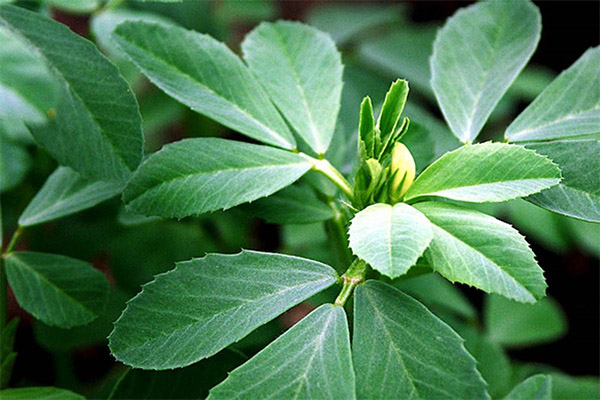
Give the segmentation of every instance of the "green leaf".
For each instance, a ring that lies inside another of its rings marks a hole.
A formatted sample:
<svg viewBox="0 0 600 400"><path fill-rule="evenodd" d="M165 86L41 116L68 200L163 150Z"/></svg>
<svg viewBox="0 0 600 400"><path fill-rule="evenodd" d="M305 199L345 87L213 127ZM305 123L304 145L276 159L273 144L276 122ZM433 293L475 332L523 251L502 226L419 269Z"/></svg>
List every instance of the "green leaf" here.
<svg viewBox="0 0 600 400"><path fill-rule="evenodd" d="M594 139L574 140L530 144L526 147L548 157L558 164L562 172L563 178L559 185L527 198L527 200L539 206L564 215L588 221L600 222L600 168L600 140Z"/></svg>
<svg viewBox="0 0 600 400"><path fill-rule="evenodd" d="M155 85L180 102L228 127L260 141L288 149L295 148L295 141L287 126L256 79L240 59L223 44L209 36L174 26L140 21L126 21L118 26L113 35L116 41L130 58Z"/></svg>
<svg viewBox="0 0 600 400"><path fill-rule="evenodd" d="M432 399L436 398L477 399L489 398L485 384L476 368L476 362L463 346L463 340L449 327L436 317L417 301L386 284L376 281L368 281L356 288L354 304L354 333L352 346L354 366L357 373L357 398L364 399Z"/></svg>
<svg viewBox="0 0 600 400"><path fill-rule="evenodd" d="M510 360L505 352L499 344L490 340L486 335L482 333L471 325L463 324L459 326L453 325L457 332L465 341L465 348L477 360L477 367L488 386L488 391L493 398L500 398L508 393L512 387L511 379L512 377L512 368Z"/></svg>
<svg viewBox="0 0 600 400"><path fill-rule="evenodd" d="M42 58L28 49L19 36L15 34L5 27L0 25L0 62L1 67L0 72L0 120L21 120L31 123L44 123L56 105L58 98L58 84Z"/></svg>
<svg viewBox="0 0 600 400"><path fill-rule="evenodd" d="M391 138L395 132L407 99L409 89L407 81L398 79L391 86L385 97L377 125L381 134L382 145L386 145L388 138Z"/></svg>
<svg viewBox="0 0 600 400"><path fill-rule="evenodd" d="M24 146L7 140L3 137L0 137L0 193L13 188L22 182L30 168L32 163L31 157Z"/></svg>
<svg viewBox="0 0 600 400"><path fill-rule="evenodd" d="M405 113L411 121L407 131L399 140L409 148L415 160L417 173L419 173L444 154L461 146L459 141L447 127L447 125L443 123L434 116L422 108L412 103L408 103L405 107Z"/></svg>
<svg viewBox="0 0 600 400"><path fill-rule="evenodd" d="M185 368L166 371L147 371L136 369L128 369L116 383L108 399L205 399L208 395L211 388L226 378L229 372L247 359L240 354L231 350L226 350L210 358Z"/></svg>
<svg viewBox="0 0 600 400"><path fill-rule="evenodd" d="M73 32L66 26L35 13L11 6L5 6L0 9L0 25L19 36L29 50L43 58L49 66L59 84L58 103L55 116L49 123L32 129L32 133L38 144L45 148L62 164L69 166L87 178L124 182L141 161L143 140L141 129L141 121L136 101L130 89L115 67L103 56L93 44Z"/></svg>
<svg viewBox="0 0 600 400"><path fill-rule="evenodd" d="M375 150L376 134L372 103L370 97L366 96L362 101L360 109L359 132L359 136L365 147L366 158L375 158Z"/></svg>
<svg viewBox="0 0 600 400"><path fill-rule="evenodd" d="M552 379L550 376L538 374L527 379L515 387L504 399L507 400L552 400Z"/></svg>
<svg viewBox="0 0 600 400"><path fill-rule="evenodd" d="M101 346L105 347L107 343L107 337L113 329L113 324L117 319L125 308L126 302L131 296L119 290L114 290L110 292L107 303L104 309L94 321L85 325L66 329L50 326L38 321L34 324L33 331L36 342L47 351L54 353L67 353L75 350L84 349L96 346Z"/></svg>
<svg viewBox="0 0 600 400"><path fill-rule="evenodd" d="M433 232L433 239L426 253L425 253L433 269L451 281L465 283L491 293L497 293L517 301L533 303L545 296L546 285L542 270L534 259L534 254L522 236L510 226L490 216L447 203L433 202L425 202L414 205L431 221Z"/></svg>
<svg viewBox="0 0 600 400"><path fill-rule="evenodd" d="M85 400L85 397L67 390L53 387L26 387L28 388L9 389L0 391L0 397L4 400Z"/></svg>
<svg viewBox="0 0 600 400"><path fill-rule="evenodd" d="M487 296L484 308L485 324L490 339L506 347L524 347L551 342L558 339L566 334L567 328L566 318L558 303L549 298L545 298L534 304L522 304L497 296Z"/></svg>
<svg viewBox="0 0 600 400"><path fill-rule="evenodd" d="M359 58L363 63L383 72L391 78L401 76L410 82L411 87L428 96L434 96L430 85L431 77L429 60L433 50L433 45L438 29L437 24L426 24L412 25L404 24L388 32L371 36L360 43L358 49Z"/></svg>
<svg viewBox="0 0 600 400"><path fill-rule="evenodd" d="M366 261L375 269L385 275L394 278L404 274L413 266L426 249L433 237L431 227L427 219L416 209L404 203L398 203L393 206L386 204L376 204L368 207L355 215L349 229L349 243L354 254Z"/></svg>
<svg viewBox="0 0 600 400"><path fill-rule="evenodd" d="M6 258L6 274L10 285L20 306L40 320L50 325L66 328L87 324L97 318L98 314L104 307L109 291L109 285L103 274L85 262L60 255L34 252L12 252Z"/></svg>
<svg viewBox="0 0 600 400"><path fill-rule="evenodd" d="M527 0L510 1L492 0L475 4L460 10L448 20L442 29L438 31L431 60L432 78L431 83L444 116L456 136L463 142L471 142L476 138L495 107L532 55L540 38L541 26L541 18L537 7Z"/></svg>
<svg viewBox="0 0 600 400"><path fill-rule="evenodd" d="M355 399L355 378L351 360L349 333L346 315L343 308L328 304L324 304L312 312L242 366L231 372L228 378L210 391L209 400L240 398L257 399L289 399L293 398L316 399Z"/></svg>
<svg viewBox="0 0 600 400"><path fill-rule="evenodd" d="M92 181L82 178L80 174L67 167L59 167L47 180L44 185L31 201L19 218L19 226L30 226L53 220L91 207L118 194L122 189L123 185L115 182Z"/></svg>
<svg viewBox="0 0 600 400"><path fill-rule="evenodd" d="M508 128L505 135L511 142L534 141L569 138L570 137L600 133L600 46L588 50L569 68L561 73L511 124Z"/></svg>
<svg viewBox="0 0 600 400"><path fill-rule="evenodd" d="M11 319L7 325L3 327L0 333L0 389L5 389L9 384L13 368L17 355L17 353L13 351L17 327L19 323L19 318L17 317Z"/></svg>
<svg viewBox="0 0 600 400"><path fill-rule="evenodd" d="M219 255L211 254L206 257L178 263L175 269L165 274L158 275L154 281L144 286L142 292L129 302L127 308L117 322L109 338L111 351L118 360L134 367L146 369L166 369L186 366L212 355L249 334L253 330L271 320L293 306L335 283L337 276L332 268L317 262L290 256L249 251L244 251L236 255Z"/></svg>
<svg viewBox="0 0 600 400"><path fill-rule="evenodd" d="M95 10L100 6L101 2L100 0L42 0L43 3L49 6L74 14L87 14L91 13Z"/></svg>
<svg viewBox="0 0 600 400"><path fill-rule="evenodd" d="M239 142L216 138L196 138L184 140L164 146L162 150L150 156L138 169L124 190L123 199L130 209L140 214L167 217L181 217L228 208L269 195L293 183L311 168L311 164L300 155L267 146Z"/></svg>
<svg viewBox="0 0 600 400"><path fill-rule="evenodd" d="M285 118L308 145L318 154L324 154L328 148L333 134L339 110L342 86L342 66L340 54L329 36L311 27L297 22L279 21L275 23L262 23L247 36L242 44L243 55L251 70Z"/></svg>
<svg viewBox="0 0 600 400"><path fill-rule="evenodd" d="M584 400L600 398L600 382L597 376L583 376L575 377L560 373L551 373L550 375L552 379L552 399L559 400L577 400L579 399Z"/></svg>
<svg viewBox="0 0 600 400"><path fill-rule="evenodd" d="M404 8L398 4L391 6L373 3L367 4L336 2L338 3L325 3L309 9L306 18L309 24L314 26L323 32L327 32L338 45L342 45L360 38L364 34L368 35L372 30L391 23L402 21Z"/></svg>
<svg viewBox="0 0 600 400"><path fill-rule="evenodd" d="M247 205L242 205L242 210L256 216L262 218L271 223L282 224L301 224L317 222L328 220L335 216L334 210L315 195L314 190L307 185L294 185L286 188L266 198L258 200Z"/></svg>
<svg viewBox="0 0 600 400"><path fill-rule="evenodd" d="M532 194L555 185L559 182L561 177L560 170L551 160L532 151L519 146L500 143L483 143L485 144L466 145L441 157L422 172L418 177L405 195L405 201L431 196L442 197L455 200L473 202L500 202Z"/></svg>
<svg viewBox="0 0 600 400"><path fill-rule="evenodd" d="M429 274L423 275L393 283L393 286L416 299L425 305L428 309L441 309L466 318L475 318L477 314L475 309L460 290L438 274Z"/></svg>
<svg viewBox="0 0 600 400"><path fill-rule="evenodd" d="M574 242L588 254L595 256L596 258L600 258L600 224L596 223L591 223L574 219L566 218L564 222L567 228L567 233L574 241Z"/></svg>

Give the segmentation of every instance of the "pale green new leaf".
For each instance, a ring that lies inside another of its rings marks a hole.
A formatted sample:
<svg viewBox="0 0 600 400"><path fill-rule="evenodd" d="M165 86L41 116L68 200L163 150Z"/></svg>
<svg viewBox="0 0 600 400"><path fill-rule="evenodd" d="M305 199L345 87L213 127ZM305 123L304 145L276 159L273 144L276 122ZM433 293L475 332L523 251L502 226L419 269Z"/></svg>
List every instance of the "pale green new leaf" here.
<svg viewBox="0 0 600 400"><path fill-rule="evenodd" d="M404 203L398 203L393 206L386 204L378 204L372 205L361 211L354 216L349 229L349 244L354 254L366 261L375 269L383 274L392 278L405 274L423 253L432 239L432 229L428 220L416 209Z"/></svg>
<svg viewBox="0 0 600 400"><path fill-rule="evenodd" d="M112 35L122 49L152 82L172 97L196 111L207 116L228 127L260 141L288 149L295 148L295 141L287 126L254 76L238 57L222 43L207 35L189 31L179 27L141 21L126 21L118 26Z"/></svg>
<svg viewBox="0 0 600 400"><path fill-rule="evenodd" d="M328 148L333 134L339 110L342 86L342 65L340 55L330 37L314 28L296 22L286 21L279 21L275 23L262 23L247 36L242 44L243 56L250 69L286 119L307 144L318 154L324 154Z"/></svg>
<svg viewBox="0 0 600 400"><path fill-rule="evenodd" d="M60 255L34 252L12 252L6 258L6 272L8 281L20 306L40 320L49 325L67 328L86 324L94 320L103 309L108 296L109 286L105 276L89 264L85 262Z"/></svg>
<svg viewBox="0 0 600 400"><path fill-rule="evenodd" d="M562 172L563 178L559 185L532 196L527 197L527 200L539 206L558 213L587 221L600 222L600 140L596 139L572 140L530 144L526 147L548 157L558 164Z"/></svg>
<svg viewBox="0 0 600 400"><path fill-rule="evenodd" d="M354 333L352 347L356 377L357 399L489 399L486 389L486 385L476 368L476 360L464 349L463 341L454 331L417 301L386 284L376 281L368 281L356 288L354 303Z"/></svg>
<svg viewBox="0 0 600 400"><path fill-rule="evenodd" d="M355 399L355 377L352 365L349 334L346 314L343 308L328 304L324 304L312 312L242 366L233 371L226 380L211 390L208 399L212 400L225 399L307 399L322 400Z"/></svg>
<svg viewBox="0 0 600 400"><path fill-rule="evenodd" d="M28 205L19 218L19 226L31 226L63 217L94 206L118 194L122 189L123 185L115 182L92 181L82 178L80 174L67 167L59 167L47 180L44 185Z"/></svg>
<svg viewBox="0 0 600 400"><path fill-rule="evenodd" d="M550 298L545 298L534 304L523 304L512 301L499 296L492 295L487 297L484 307L484 318L487 331L490 339L506 347L524 347L551 342L563 336L567 330L567 320L559 304Z"/></svg>
<svg viewBox="0 0 600 400"><path fill-rule="evenodd" d="M441 157L422 172L418 177L405 195L405 202L429 196L442 197L454 200L473 202L500 202L532 194L555 185L560 182L561 174L559 168L549 159L521 146L498 143L485 143L472 145L468 144Z"/></svg>
<svg viewBox="0 0 600 400"><path fill-rule="evenodd" d="M109 338L111 351L118 360L134 367L146 369L165 369L182 367L211 356L231 344L241 339L257 328L304 300L335 283L338 276L331 267L317 262L297 257L249 251L244 251L236 255L222 255L210 254L203 258L178 263L175 269L165 274L158 275L154 281L144 286L142 292L129 302L127 308L117 322Z"/></svg>
<svg viewBox="0 0 600 400"><path fill-rule="evenodd" d="M47 119L56 105L58 98L58 84L42 58L28 49L19 36L15 34L5 27L0 25L0 64L3 68L0 68L0 120L21 120L31 123L44 123Z"/></svg>
<svg viewBox="0 0 600 400"><path fill-rule="evenodd" d="M9 389L0 391L0 398L4 400L85 400L85 397L67 390L53 387L28 387L26 388Z"/></svg>
<svg viewBox="0 0 600 400"><path fill-rule="evenodd" d="M464 143L472 142L476 138L495 107L532 55L540 38L541 18L537 7L527 0L492 0L478 3L460 10L448 20L437 36L431 60L432 79L431 83L444 116L456 136Z"/></svg>
<svg viewBox="0 0 600 400"><path fill-rule="evenodd" d="M542 270L535 261L534 254L523 237L509 225L482 213L447 203L435 202L425 202L414 205L431 221L433 232L433 240L425 253L433 269L451 281L464 283L491 293L497 293L517 301L533 303L545 296L546 285Z"/></svg>
<svg viewBox="0 0 600 400"><path fill-rule="evenodd" d="M570 68L561 73L511 124L504 135L512 142L536 141L567 138L576 136L600 134L600 47L587 50Z"/></svg>
<svg viewBox="0 0 600 400"><path fill-rule="evenodd" d="M552 380L551 376L543 375L539 374L531 377L516 386L503 400L552 400Z"/></svg>
<svg viewBox="0 0 600 400"><path fill-rule="evenodd" d="M0 25L19 37L30 51L44 59L58 83L58 103L55 110L55 115L50 122L32 129L32 133L37 143L47 149L61 164L69 166L87 178L125 182L141 160L143 140L141 129L141 120L136 101L129 87L117 70L98 50L92 43L76 34L64 25L24 9L11 6L2 6L0 10Z"/></svg>
<svg viewBox="0 0 600 400"><path fill-rule="evenodd" d="M228 208L269 195L293 183L311 168L311 163L299 155L271 147L216 138L196 138L184 140L164 146L162 150L152 155L141 165L125 188L123 198L129 209L143 215L155 215L165 217L183 217Z"/></svg>
<svg viewBox="0 0 600 400"><path fill-rule="evenodd" d="M286 188L266 198L258 200L249 204L241 206L243 211L262 218L271 223L282 224L303 224L323 221L331 219L335 216L335 211L331 207L316 196L314 191L309 185L294 185Z"/></svg>

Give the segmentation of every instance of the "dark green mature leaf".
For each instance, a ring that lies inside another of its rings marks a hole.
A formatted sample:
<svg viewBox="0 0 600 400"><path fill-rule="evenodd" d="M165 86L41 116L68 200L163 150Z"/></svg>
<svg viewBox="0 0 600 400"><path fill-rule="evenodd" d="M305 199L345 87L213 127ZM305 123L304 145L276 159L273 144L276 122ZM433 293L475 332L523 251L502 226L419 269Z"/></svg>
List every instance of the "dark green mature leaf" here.
<svg viewBox="0 0 600 400"><path fill-rule="evenodd" d="M527 200L539 206L558 213L587 221L600 222L600 168L600 140L595 139L587 140L572 140L530 144L526 147L548 157L558 164L562 172L563 178L559 185L526 198Z"/></svg>
<svg viewBox="0 0 600 400"><path fill-rule="evenodd" d="M548 375L536 375L529 378L515 387L504 399L507 400L548 400L552 399L552 378Z"/></svg>
<svg viewBox="0 0 600 400"><path fill-rule="evenodd" d="M587 400L600 398L600 381L597 376L581 376L575 377L560 373L552 373L550 374L552 381L552 399L559 400Z"/></svg>
<svg viewBox="0 0 600 400"><path fill-rule="evenodd" d="M567 330L567 320L559 304L549 298L545 298L534 304L523 304L512 301L499 296L492 295L487 297L484 307L484 318L487 331L490 339L506 347L525 347L554 341L563 336Z"/></svg>
<svg viewBox="0 0 600 400"><path fill-rule="evenodd" d="M428 308L434 310L441 309L466 318L472 318L476 317L476 310L459 289L437 274L432 273L392 283L397 288L421 302Z"/></svg>
<svg viewBox="0 0 600 400"><path fill-rule="evenodd" d="M532 55L540 38L541 18L537 7L527 0L510 1L493 0L475 4L460 10L448 20L437 36L431 61L432 77L431 83L442 111L453 132L462 142L467 143L475 139L495 107Z"/></svg>
<svg viewBox="0 0 600 400"><path fill-rule="evenodd" d="M320 400L355 399L355 378L351 360L349 333L346 315L343 308L325 303L299 322L242 366L232 372L226 380L211 390L209 399L283 399L300 398Z"/></svg>
<svg viewBox="0 0 600 400"><path fill-rule="evenodd" d="M307 144L318 154L324 154L328 148L333 134L339 110L342 86L342 66L340 54L329 36L309 26L289 21L279 21L275 23L262 23L247 36L242 44L243 55L250 69L286 119Z"/></svg>
<svg viewBox="0 0 600 400"><path fill-rule="evenodd" d="M577 136L595 134L600 133L600 47L587 50L570 68L561 73L534 101L530 106L514 120L508 128L505 135L510 141L515 142L561 139Z"/></svg>
<svg viewBox="0 0 600 400"><path fill-rule="evenodd" d="M536 193L559 183L561 177L560 170L551 160L532 151L519 146L500 143L483 143L485 144L466 145L441 157L422 172L418 177L405 195L405 201L413 201L417 199L430 196L443 197L455 200L474 202L501 202Z"/></svg>
<svg viewBox="0 0 600 400"><path fill-rule="evenodd" d="M150 156L140 167L129 182L124 191L123 199L133 211L145 215L156 215L164 217L181 217L228 208L269 195L293 183L311 168L311 164L300 155L267 146L239 142L216 138L196 138L184 140L164 146L162 150Z"/></svg>
<svg viewBox="0 0 600 400"><path fill-rule="evenodd" d="M421 172L434 161L446 153L456 149L461 146L460 142L452 133L444 123L422 108L412 103L407 103L405 107L405 114L411 120L408 130L400 139L409 149L415 161L417 174Z"/></svg>
<svg viewBox="0 0 600 400"><path fill-rule="evenodd" d="M358 49L358 54L361 61L383 72L387 75L394 78L400 76L410 81L411 88L415 88L420 93L433 96L430 83L431 77L429 60L433 50L433 43L438 29L438 25L421 25L413 26L405 24L389 32L378 35L373 35L360 43Z"/></svg>
<svg viewBox="0 0 600 400"><path fill-rule="evenodd" d="M46 61L59 84L58 99L55 116L49 123L32 129L32 133L38 144L46 148L60 163L71 167L86 177L120 182L125 181L141 161L143 140L141 130L141 121L136 101L127 84L113 65L103 57L93 44L74 33L67 27L35 13L11 6L3 6L0 10L0 25L18 36L26 44L28 49L41 57Z"/></svg>
<svg viewBox="0 0 600 400"><path fill-rule="evenodd" d="M485 383L476 368L476 362L463 346L463 340L449 327L436 317L417 301L386 284L375 281L368 281L364 284L358 286L355 293L354 316L353 359L357 377L357 399L386 399L397 398L428 399L439 398L476 399L489 398Z"/></svg>
<svg viewBox="0 0 600 400"><path fill-rule="evenodd" d="M544 297L547 286L541 269L535 260L535 256L522 236L510 226L490 216L447 203L435 202L425 202L414 205L431 221L433 232L433 240L425 253L433 269L451 281L465 283L491 293L497 293L517 301L532 303Z"/></svg>
<svg viewBox="0 0 600 400"><path fill-rule="evenodd" d="M242 205L242 210L256 216L262 218L271 223L282 224L303 224L324 221L333 218L335 214L334 210L327 204L315 196L314 190L307 185L294 185L286 188L266 198L258 200L247 205Z"/></svg>
<svg viewBox="0 0 600 400"><path fill-rule="evenodd" d="M196 111L252 138L287 149L295 148L295 141L287 126L254 76L238 57L222 43L205 34L201 34L178 27L140 21L126 21L117 27L113 36L122 49L150 80L169 95Z"/></svg>
<svg viewBox="0 0 600 400"><path fill-rule="evenodd" d="M89 323L95 319L103 308L107 299L109 288L108 282L102 273L85 262L60 255L34 252L12 252L6 258L6 272L8 281L20 306L37 318L50 325L68 328Z"/></svg>
<svg viewBox="0 0 600 400"><path fill-rule="evenodd" d="M345 3L337 2L335 3L325 3L309 9L306 18L308 23L322 31L327 32L338 45L343 45L358 38L364 34L369 34L371 30L395 22L400 22L403 18L403 7L397 3L394 6L382 5L376 3L364 4L351 2Z"/></svg>
<svg viewBox="0 0 600 400"><path fill-rule="evenodd" d="M87 14L91 13L95 10L101 5L102 1L100 0L40 0L45 4L52 7L74 14Z"/></svg>
<svg viewBox="0 0 600 400"><path fill-rule="evenodd" d="M30 156L26 149L23 145L6 140L4 137L0 137L0 192L1 192L11 189L21 183L31 166L32 161Z"/></svg>
<svg viewBox="0 0 600 400"><path fill-rule="evenodd" d="M392 278L405 274L423 253L432 239L433 235L429 221L416 209L404 203L398 203L393 206L386 204L376 204L368 207L355 215L349 229L349 243L354 254L366 261L375 269L383 274Z"/></svg>
<svg viewBox="0 0 600 400"><path fill-rule="evenodd" d="M135 367L147 369L167 369L185 366L212 355L231 344L243 338L256 328L266 323L293 306L335 283L337 278L333 268L317 262L290 256L249 251L244 251L236 255L221 255L211 254L199 259L178 263L175 269L165 274L158 275L154 281L144 286L142 292L129 302L123 314L115 324L115 328L109 338L111 351L118 360Z"/></svg>
<svg viewBox="0 0 600 400"><path fill-rule="evenodd" d="M0 63L1 67L0 72L0 120L21 120L31 123L44 123L52 112L52 108L56 106L58 91L58 84L42 58L30 51L20 37L5 27L0 26Z"/></svg>
<svg viewBox="0 0 600 400"><path fill-rule="evenodd" d="M26 387L28 388L9 389L0 391L0 397L4 400L85 400L85 397L67 390L53 387Z"/></svg>
<svg viewBox="0 0 600 400"><path fill-rule="evenodd" d="M19 322L19 318L15 317L5 326L4 326L0 332L0 390L5 388L9 385L12 372L15 361L16 361L17 353L13 351L16 332Z"/></svg>
<svg viewBox="0 0 600 400"><path fill-rule="evenodd" d="M211 388L226 378L229 372L247 359L239 353L228 350L224 350L210 359L204 360L185 368L166 371L147 371L136 369L128 369L117 382L108 398L109 400L126 399L205 399L208 395Z"/></svg>
<svg viewBox="0 0 600 400"><path fill-rule="evenodd" d="M53 220L91 207L118 194L122 190L123 184L112 182L92 181L82 178L80 174L67 167L59 167L48 179L40 190L32 200L19 218L19 226L30 226Z"/></svg>

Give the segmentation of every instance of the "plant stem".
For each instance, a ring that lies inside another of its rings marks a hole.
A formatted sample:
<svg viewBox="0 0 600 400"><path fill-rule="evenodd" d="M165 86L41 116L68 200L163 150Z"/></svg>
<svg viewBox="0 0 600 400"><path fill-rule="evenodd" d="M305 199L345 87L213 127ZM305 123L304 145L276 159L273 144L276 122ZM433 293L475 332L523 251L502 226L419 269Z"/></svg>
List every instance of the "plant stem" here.
<svg viewBox="0 0 600 400"><path fill-rule="evenodd" d="M325 159L317 159L307 155L303 153L298 153L303 157L309 161L312 165L314 170L322 174L326 177L339 188L350 201L353 201L354 196L352 187L350 185L343 175L327 160Z"/></svg>
<svg viewBox="0 0 600 400"><path fill-rule="evenodd" d="M340 306L344 306L344 305L356 286L364 281L366 276L367 268L367 263L360 259L356 259L350 266L346 272L342 275L343 285L342 289L339 294L335 301L335 305Z"/></svg>
<svg viewBox="0 0 600 400"><path fill-rule="evenodd" d="M20 225L13 234L13 235L5 251L0 258L0 331L2 331L6 325L7 321L7 298L8 294L7 287L7 280L5 272L5 264L4 260L7 255L14 250L22 233L23 229Z"/></svg>

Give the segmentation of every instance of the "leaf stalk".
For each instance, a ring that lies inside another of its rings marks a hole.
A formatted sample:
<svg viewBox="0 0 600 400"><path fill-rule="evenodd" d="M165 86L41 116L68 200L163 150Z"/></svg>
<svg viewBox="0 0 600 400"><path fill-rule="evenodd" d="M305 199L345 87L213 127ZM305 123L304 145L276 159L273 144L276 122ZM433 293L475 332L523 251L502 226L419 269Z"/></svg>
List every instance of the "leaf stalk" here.
<svg viewBox="0 0 600 400"><path fill-rule="evenodd" d="M303 157L311 163L313 167L312 169L322 174L338 187L351 202L353 201L354 197L353 189L352 188L346 179L328 160L324 159L317 159L310 156L304 153L298 153Z"/></svg>
<svg viewBox="0 0 600 400"><path fill-rule="evenodd" d="M361 283L364 282L367 270L367 263L362 260L357 258L350 266L346 272L342 275L343 287L335 301L335 306L344 306L356 286Z"/></svg>

